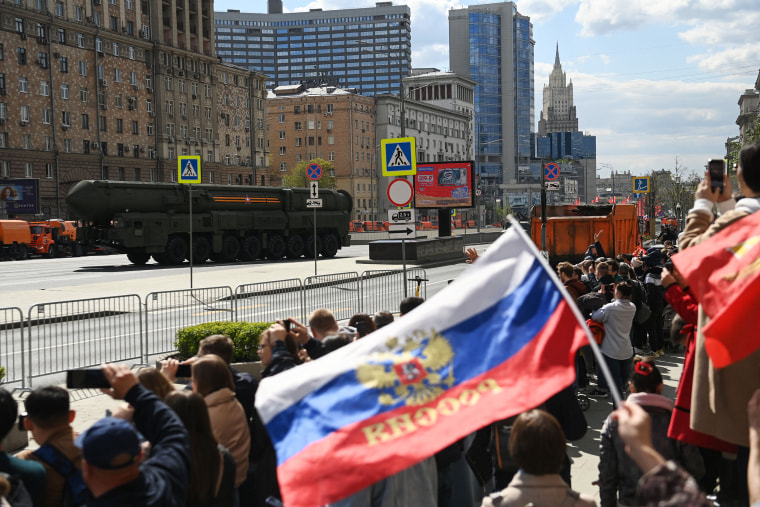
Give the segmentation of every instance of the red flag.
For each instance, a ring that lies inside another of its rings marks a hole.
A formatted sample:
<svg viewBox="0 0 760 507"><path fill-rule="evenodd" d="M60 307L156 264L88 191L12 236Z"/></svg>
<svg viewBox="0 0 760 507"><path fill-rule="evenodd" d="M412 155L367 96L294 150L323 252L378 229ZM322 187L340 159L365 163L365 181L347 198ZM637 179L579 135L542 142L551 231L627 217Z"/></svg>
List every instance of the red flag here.
<svg viewBox="0 0 760 507"><path fill-rule="evenodd" d="M711 320L704 328L706 350L716 368L724 367L745 357L760 348L760 336L748 331L760 327L760 315L757 310L757 302L760 297L760 213L755 213L734 223L705 242L687 249L673 257L673 261L680 273L684 275L693 293Z"/></svg>

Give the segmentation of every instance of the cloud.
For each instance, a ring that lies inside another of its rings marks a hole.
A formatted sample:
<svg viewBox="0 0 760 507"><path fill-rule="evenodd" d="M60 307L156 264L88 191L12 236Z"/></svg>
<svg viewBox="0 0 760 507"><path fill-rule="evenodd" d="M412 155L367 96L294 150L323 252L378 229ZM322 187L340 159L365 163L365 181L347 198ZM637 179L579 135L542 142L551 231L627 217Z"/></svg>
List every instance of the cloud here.
<svg viewBox="0 0 760 507"><path fill-rule="evenodd" d="M725 138L737 134L734 122L738 113L736 102L738 95L746 86L744 82L692 83L681 81L659 81L640 79L624 81L592 74L576 74L572 76L574 85L574 101L577 108L580 128L597 137L598 160L612 164L616 170L630 170L637 174L665 167L678 155L686 166L700 170L706 159L723 154Z"/></svg>
<svg viewBox="0 0 760 507"><path fill-rule="evenodd" d="M610 62L610 57L604 54L600 54L599 57L603 64L608 65Z"/></svg>

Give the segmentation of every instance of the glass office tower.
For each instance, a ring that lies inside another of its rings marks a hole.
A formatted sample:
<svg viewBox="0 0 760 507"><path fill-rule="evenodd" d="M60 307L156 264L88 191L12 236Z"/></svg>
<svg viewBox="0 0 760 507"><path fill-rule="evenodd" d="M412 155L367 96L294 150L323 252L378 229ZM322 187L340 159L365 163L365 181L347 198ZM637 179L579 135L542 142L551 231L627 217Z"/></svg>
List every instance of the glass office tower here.
<svg viewBox="0 0 760 507"><path fill-rule="evenodd" d="M532 26L529 17L519 14L513 1L468 6L467 8L450 10L449 18L450 67L452 71L469 77L477 82L475 90L476 138L476 157L481 178L481 188L485 199L503 196L505 185L517 183L519 172L530 172L535 162L532 141L534 130L534 42L532 38Z"/></svg>
<svg viewBox="0 0 760 507"><path fill-rule="evenodd" d="M230 63L262 72L270 77L267 88L303 83L310 87L324 83L346 88L355 88L362 94L399 93L402 77L408 76L411 68L411 44L410 9L407 5L393 6L391 2L377 2L376 7L325 11L315 8L308 12L261 14L236 11L216 12L214 25L217 56Z"/></svg>

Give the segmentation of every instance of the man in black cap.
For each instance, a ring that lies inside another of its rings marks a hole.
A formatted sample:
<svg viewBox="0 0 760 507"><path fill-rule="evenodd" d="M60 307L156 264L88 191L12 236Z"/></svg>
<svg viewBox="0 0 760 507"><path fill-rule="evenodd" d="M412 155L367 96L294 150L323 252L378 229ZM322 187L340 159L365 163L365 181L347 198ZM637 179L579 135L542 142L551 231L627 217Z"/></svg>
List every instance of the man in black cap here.
<svg viewBox="0 0 760 507"><path fill-rule="evenodd" d="M153 393L140 384L135 374L127 366L106 364L102 369L112 388L106 392L116 399L125 399L134 409L134 427L127 421L111 417L102 418L78 437L75 442L82 450L82 472L85 481L95 499L87 503L88 507L126 505L174 507L184 506L188 485L189 463L189 439L187 431L178 416ZM144 459L137 430L151 443L150 458Z"/></svg>

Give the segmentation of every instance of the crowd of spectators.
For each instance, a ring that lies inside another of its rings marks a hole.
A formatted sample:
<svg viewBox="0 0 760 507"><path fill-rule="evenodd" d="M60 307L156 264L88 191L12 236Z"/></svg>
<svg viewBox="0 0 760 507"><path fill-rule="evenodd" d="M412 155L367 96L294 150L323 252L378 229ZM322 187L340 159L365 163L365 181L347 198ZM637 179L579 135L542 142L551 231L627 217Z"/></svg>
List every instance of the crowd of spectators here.
<svg viewBox="0 0 760 507"><path fill-rule="evenodd" d="M742 149L737 174L741 199L734 201L728 176L720 188L711 188L708 177L700 183L677 245L651 248L642 254L607 257L599 230L580 264L558 263L556 273L581 315L601 328L598 356L589 345L578 350L575 383L534 409L489 425L420 462L332 505L342 506L592 506L595 500L571 490L571 469L565 442L583 437L588 427L576 396L608 397L612 391L627 399L609 415L601 428L599 488L602 507L645 505L709 505L713 494L721 506L760 505L760 391L756 374L760 352L720 370L713 367L705 351L702 330L708 321L689 285L668 260L674 253L710 239L714 234L760 209L760 143ZM258 380L231 367L232 340L216 334L201 341L197 356L183 362L191 371L183 389L177 376L181 363L172 359L163 361L161 369L143 368L136 372L123 365L103 364L102 372L109 385L103 392L127 403L77 436L71 425L75 418L66 389L49 385L32 390L24 400L25 412L19 417L17 400L0 388L0 437L5 437L16 424L30 433L39 448L11 456L0 447L0 493L6 505L57 506L281 506L274 448L254 406ZM314 311L305 325L292 317L272 324L258 339L263 378L273 377L367 336L414 311L425 300L412 296L400 302L396 317L389 311L355 315L342 327L327 308ZM683 351L684 366L675 401L662 395L663 379L657 363L669 351ZM477 251L467 250L468 263L477 261Z"/></svg>

